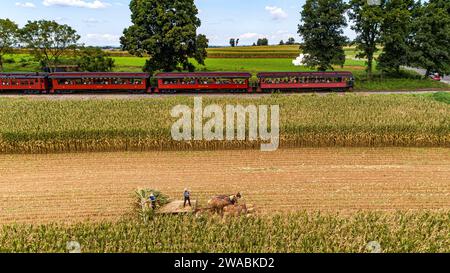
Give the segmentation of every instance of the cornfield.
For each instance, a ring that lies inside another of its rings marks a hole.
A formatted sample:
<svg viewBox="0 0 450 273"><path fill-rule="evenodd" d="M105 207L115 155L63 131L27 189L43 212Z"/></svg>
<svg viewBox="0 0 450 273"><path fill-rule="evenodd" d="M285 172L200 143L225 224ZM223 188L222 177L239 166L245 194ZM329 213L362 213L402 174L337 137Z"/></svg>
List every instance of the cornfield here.
<svg viewBox="0 0 450 273"><path fill-rule="evenodd" d="M178 119L170 117L170 110L175 106L181 104L193 106L193 99L188 97L167 97L131 100L42 100L20 99L0 99L0 153L35 153L97 151L191 150L195 149L202 150L260 148L259 141L199 141L179 142L172 140L170 131L172 124ZM341 96L337 95L323 96L312 95L300 96L282 96L274 95L269 97L241 98L236 97L218 98L204 98L203 105L217 104L225 108L225 104L258 105L280 105L280 147L317 147L334 146L351 147L355 146L374 147L381 146L450 147L450 108L448 104L433 100L430 96L407 95L381 95L363 96L349 95Z"/></svg>
<svg viewBox="0 0 450 273"><path fill-rule="evenodd" d="M351 216L343 216L335 214L325 214L300 212L293 214L284 214L269 216L239 217L224 219L212 217L178 216L158 216L146 223L135 220L126 219L116 222L90 223L86 222L69 226L54 224L36 226L28 225L3 225L0 230L0 252L67 252L68 242L76 242L80 244L82 252L98 252L102 253L123 252L223 252L227 253L246 252L254 253L271 252L371 252L373 244L379 244L381 252L450 252L450 212L427 212L413 213L399 212L391 214L385 213L358 213Z"/></svg>

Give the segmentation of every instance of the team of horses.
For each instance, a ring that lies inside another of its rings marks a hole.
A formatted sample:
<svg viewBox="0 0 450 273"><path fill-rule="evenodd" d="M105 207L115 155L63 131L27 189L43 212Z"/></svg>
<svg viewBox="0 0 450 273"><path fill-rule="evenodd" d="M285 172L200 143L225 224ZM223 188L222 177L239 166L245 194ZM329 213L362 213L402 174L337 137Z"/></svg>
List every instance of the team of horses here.
<svg viewBox="0 0 450 273"><path fill-rule="evenodd" d="M243 197L239 191L237 194L227 195L219 195L214 197L208 201L208 209L213 212L223 216L224 214L231 215L242 215L247 213L247 208L245 204L238 204L238 201Z"/></svg>

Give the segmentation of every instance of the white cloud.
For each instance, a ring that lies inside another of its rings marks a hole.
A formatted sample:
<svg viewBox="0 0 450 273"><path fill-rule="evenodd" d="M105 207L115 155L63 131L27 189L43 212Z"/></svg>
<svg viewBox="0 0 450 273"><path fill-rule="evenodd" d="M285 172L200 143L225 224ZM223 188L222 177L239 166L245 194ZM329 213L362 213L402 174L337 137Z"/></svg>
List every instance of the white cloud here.
<svg viewBox="0 0 450 273"><path fill-rule="evenodd" d="M267 11L271 14L272 19L277 20L286 19L288 16L286 12L281 8L274 6L266 6L265 9Z"/></svg>
<svg viewBox="0 0 450 273"><path fill-rule="evenodd" d="M18 7L27 8L34 8L36 7L35 4L31 3L32 2L27 2L21 3L23 2L17 2L14 4Z"/></svg>
<svg viewBox="0 0 450 273"><path fill-rule="evenodd" d="M120 35L107 34L103 34L91 33L92 34L87 34L86 37L88 41L96 44L107 43L111 43L118 44L120 40Z"/></svg>
<svg viewBox="0 0 450 273"><path fill-rule="evenodd" d="M264 38L265 36L261 34L255 33L244 33L239 36L240 39L249 39L260 38Z"/></svg>
<svg viewBox="0 0 450 273"><path fill-rule="evenodd" d="M44 6L57 6L72 7L76 7L94 9L106 8L109 4L99 0L92 1L74 0L44 0L43 3Z"/></svg>

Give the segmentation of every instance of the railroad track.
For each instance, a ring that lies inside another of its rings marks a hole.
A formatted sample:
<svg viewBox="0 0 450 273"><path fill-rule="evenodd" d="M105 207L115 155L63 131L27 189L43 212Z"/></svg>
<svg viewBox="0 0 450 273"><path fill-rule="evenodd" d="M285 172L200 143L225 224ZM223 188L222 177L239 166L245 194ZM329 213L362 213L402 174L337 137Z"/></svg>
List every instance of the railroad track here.
<svg viewBox="0 0 450 273"><path fill-rule="evenodd" d="M229 97L236 98L234 97L255 98L264 97L273 95L268 93L262 94L250 94L246 93L238 94L211 93L195 94L191 93L169 94L135 94L113 93L80 93L78 94L50 95L46 94L36 95L12 94L1 94L0 98L21 98L55 100L63 100L80 99L84 100L93 99L138 99L149 98L158 99L179 96L196 97L194 96L213 97L219 97L217 98ZM368 91L340 93L332 92L312 92L292 93L278 94L281 96L286 96L309 95L314 94L323 96L335 94L344 95L353 94L367 96L365 95L386 94L427 94L439 92L450 92L450 87L449 90L431 90L415 91L411 90L393 91Z"/></svg>

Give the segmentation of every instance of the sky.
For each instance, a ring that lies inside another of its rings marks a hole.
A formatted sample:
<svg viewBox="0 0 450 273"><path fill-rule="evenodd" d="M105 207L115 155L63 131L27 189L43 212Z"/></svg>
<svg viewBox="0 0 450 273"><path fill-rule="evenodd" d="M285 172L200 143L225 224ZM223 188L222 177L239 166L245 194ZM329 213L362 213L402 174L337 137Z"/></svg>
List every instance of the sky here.
<svg viewBox="0 0 450 273"><path fill-rule="evenodd" d="M218 46L229 45L230 38L240 38L240 45L250 45L258 39L264 37L268 38L270 44L278 44L280 40L286 40L293 36L296 40L300 39L297 33L297 28L300 18L300 12L305 0L195 0L202 24L198 32L206 35L210 41L210 45ZM94 46L120 46L119 40L124 29L131 24L130 17L129 0L3 0L0 11L0 18L8 18L18 23L20 27L24 26L28 20L54 20L62 24L67 24L75 28L82 38L80 42ZM354 38L353 32L348 28L344 31L348 37Z"/></svg>

